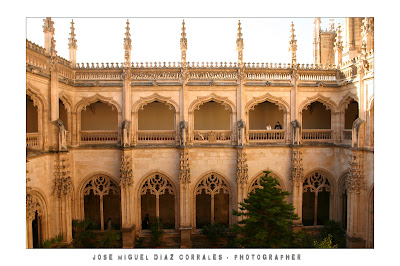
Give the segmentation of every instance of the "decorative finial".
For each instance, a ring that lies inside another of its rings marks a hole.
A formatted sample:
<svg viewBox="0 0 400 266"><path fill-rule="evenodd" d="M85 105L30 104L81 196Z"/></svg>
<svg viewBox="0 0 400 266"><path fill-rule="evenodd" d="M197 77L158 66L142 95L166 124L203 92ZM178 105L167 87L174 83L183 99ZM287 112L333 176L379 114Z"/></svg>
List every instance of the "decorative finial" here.
<svg viewBox="0 0 400 266"><path fill-rule="evenodd" d="M334 20L332 17L331 19L328 20L330 20L329 27L329 31L335 31Z"/></svg>
<svg viewBox="0 0 400 266"><path fill-rule="evenodd" d="M50 33L54 34L55 29L54 27L54 23L51 19L51 17L46 17L46 19L43 19L44 23L43 28L43 30L46 34L46 32L50 32Z"/></svg>
<svg viewBox="0 0 400 266"><path fill-rule="evenodd" d="M77 40L75 38L76 34L75 36L74 29L75 31L74 25L73 18L71 22L71 28L70 26L71 31L69 35L70 35L69 42L69 48L74 48L76 49L77 47L77 43L76 45Z"/></svg>
<svg viewBox="0 0 400 266"><path fill-rule="evenodd" d="M295 36L294 31L295 33L294 24L292 20L291 27L291 33L290 40L289 45L290 43L289 49L292 53L292 65L294 68L297 64L296 56L297 46L297 40L295 39L296 35Z"/></svg>
<svg viewBox="0 0 400 266"><path fill-rule="evenodd" d="M339 22L338 25L336 33L335 44L334 42L335 49L340 50L338 49L343 49L343 45L341 33L342 33L341 26Z"/></svg>
<svg viewBox="0 0 400 266"><path fill-rule="evenodd" d="M131 36L130 32L129 21L127 18L126 27L125 26L126 31L124 41L125 59L125 66L128 67L129 67L131 59L131 49L132 49L131 45L131 41L130 36Z"/></svg>
<svg viewBox="0 0 400 266"><path fill-rule="evenodd" d="M183 19L182 26L182 30L180 42L181 56L181 61L184 66L186 65L186 58L187 44L186 31L185 33L186 28L185 27L185 23Z"/></svg>
<svg viewBox="0 0 400 266"><path fill-rule="evenodd" d="M241 33L242 28L241 27L241 23L239 19L238 26L238 31L236 43L237 44L238 58L239 66L241 67L243 64L243 53L244 45L242 35L243 37L242 31Z"/></svg>

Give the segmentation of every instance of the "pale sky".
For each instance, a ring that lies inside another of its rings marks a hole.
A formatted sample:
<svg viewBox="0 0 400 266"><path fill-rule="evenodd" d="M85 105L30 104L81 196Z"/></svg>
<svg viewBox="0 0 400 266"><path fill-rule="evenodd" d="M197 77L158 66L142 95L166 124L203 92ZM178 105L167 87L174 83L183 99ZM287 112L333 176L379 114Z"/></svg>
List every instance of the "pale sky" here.
<svg viewBox="0 0 400 266"><path fill-rule="evenodd" d="M244 62L285 63L291 63L291 55L289 51L290 29L291 22L294 21L295 33L298 47L297 54L298 63L313 63L313 25L314 18L198 18L191 17L173 18L93 18L53 17L55 31L56 49L59 56L69 60L68 41L72 19L73 18L78 48L77 53L77 63L124 62L124 44L126 21L129 19L132 44L132 62L180 62L180 43L182 22L184 18L188 43L187 62L237 62L236 42L238 25L238 20L240 19L244 43ZM36 18L27 17L26 22L27 39L39 45L44 47L43 18ZM329 18L322 18L321 29L329 28ZM344 18L334 18L335 26L344 24Z"/></svg>

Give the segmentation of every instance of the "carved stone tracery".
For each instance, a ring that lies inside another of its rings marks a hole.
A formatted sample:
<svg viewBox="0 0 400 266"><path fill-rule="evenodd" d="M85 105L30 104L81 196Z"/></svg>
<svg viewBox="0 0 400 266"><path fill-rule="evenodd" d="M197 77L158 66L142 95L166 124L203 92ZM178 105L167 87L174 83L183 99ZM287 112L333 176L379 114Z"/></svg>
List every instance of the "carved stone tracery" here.
<svg viewBox="0 0 400 266"><path fill-rule="evenodd" d="M292 153L291 164L290 175L291 173L291 182L295 184L295 186L299 186L303 176L303 169L302 156L302 152L299 150L301 149L293 149Z"/></svg>
<svg viewBox="0 0 400 266"><path fill-rule="evenodd" d="M163 175L159 173L153 173L155 174L150 175L143 184L140 191L140 195L144 195L148 192L149 192L153 195L159 196L164 194L167 192L172 195L176 195L173 187L169 180Z"/></svg>
<svg viewBox="0 0 400 266"><path fill-rule="evenodd" d="M84 196L89 195L91 191L92 191L94 195L103 196L108 195L111 193L115 195L119 195L120 191L118 187L111 179L111 178L105 175L100 174L100 175L93 176L87 183L84 188L83 194Z"/></svg>
<svg viewBox="0 0 400 266"><path fill-rule="evenodd" d="M224 181L218 174L212 173L205 176L198 185L196 189L196 195L200 195L203 191L207 194L213 196L216 194L220 194L221 189L224 194L229 194L229 189L227 185Z"/></svg>
<svg viewBox="0 0 400 266"><path fill-rule="evenodd" d="M318 193L323 191L330 192L331 190L331 186L329 181L324 175L317 171L308 175L303 182L303 192L309 192Z"/></svg>

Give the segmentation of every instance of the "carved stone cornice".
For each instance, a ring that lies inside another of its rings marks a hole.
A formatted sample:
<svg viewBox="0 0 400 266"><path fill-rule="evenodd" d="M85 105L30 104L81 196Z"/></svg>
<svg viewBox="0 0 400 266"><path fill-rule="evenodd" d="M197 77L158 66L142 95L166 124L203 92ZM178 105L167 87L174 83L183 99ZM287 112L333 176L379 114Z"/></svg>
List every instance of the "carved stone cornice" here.
<svg viewBox="0 0 400 266"><path fill-rule="evenodd" d="M71 180L69 168L68 159L59 159L61 160L56 160L55 171L54 187L53 194L59 197L71 195L73 191L72 178Z"/></svg>
<svg viewBox="0 0 400 266"><path fill-rule="evenodd" d="M239 149L237 153L237 184L242 188L246 188L248 181L248 171L247 156L246 152L242 149Z"/></svg>
<svg viewBox="0 0 400 266"><path fill-rule="evenodd" d="M291 182L295 185L299 187L303 177L303 168L302 157L302 153L299 148L293 148L292 152L291 163L290 173L291 177Z"/></svg>
<svg viewBox="0 0 400 266"><path fill-rule="evenodd" d="M131 187L132 187L134 182L133 179L133 174L131 162L131 157L128 155L123 155L121 160L120 175L120 185L122 188Z"/></svg>
<svg viewBox="0 0 400 266"><path fill-rule="evenodd" d="M364 159L362 151L352 151L352 153L350 156L350 169L349 174L346 179L346 188L349 193L355 192L355 193L359 194L362 190L366 190L366 184L364 172Z"/></svg>
<svg viewBox="0 0 400 266"><path fill-rule="evenodd" d="M183 149L180 153L180 160L179 179L181 184L189 184L191 183L190 172L189 155L189 152L184 150Z"/></svg>

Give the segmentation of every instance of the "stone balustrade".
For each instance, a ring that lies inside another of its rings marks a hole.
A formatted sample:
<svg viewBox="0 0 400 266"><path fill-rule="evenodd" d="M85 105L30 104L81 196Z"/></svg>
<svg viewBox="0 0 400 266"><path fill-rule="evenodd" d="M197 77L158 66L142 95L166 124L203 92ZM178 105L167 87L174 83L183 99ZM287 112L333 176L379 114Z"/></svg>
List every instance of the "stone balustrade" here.
<svg viewBox="0 0 400 266"><path fill-rule="evenodd" d="M228 142L230 143L232 139L232 132L228 130L196 130L192 133L194 133L194 137L193 137L195 142Z"/></svg>
<svg viewBox="0 0 400 266"><path fill-rule="evenodd" d="M118 80L118 81L122 80L121 72L83 72L77 71L75 76L76 78L76 80L89 80L93 81L100 80Z"/></svg>
<svg viewBox="0 0 400 266"><path fill-rule="evenodd" d="M249 142L285 142L286 136L286 130L249 130Z"/></svg>
<svg viewBox="0 0 400 266"><path fill-rule="evenodd" d="M138 130L137 133L137 137L138 143L175 143L176 139L176 132L173 130Z"/></svg>
<svg viewBox="0 0 400 266"><path fill-rule="evenodd" d="M300 74L299 76L299 80L304 81L336 81L336 73L332 73L334 74Z"/></svg>
<svg viewBox="0 0 400 266"><path fill-rule="evenodd" d="M40 133L26 133L26 148L39 148Z"/></svg>
<svg viewBox="0 0 400 266"><path fill-rule="evenodd" d="M305 141L332 141L333 139L333 130L329 129L303 129L302 132L302 140Z"/></svg>
<svg viewBox="0 0 400 266"><path fill-rule="evenodd" d="M80 140L82 144L113 144L118 143L119 139L119 136L118 131L104 130L92 130L90 131L81 131L80 134Z"/></svg>
<svg viewBox="0 0 400 266"><path fill-rule="evenodd" d="M256 73L252 72L246 72L245 75L246 80L290 80L291 78L291 73L289 72L260 72Z"/></svg>
<svg viewBox="0 0 400 266"><path fill-rule="evenodd" d="M343 129L342 132L342 142L347 143L351 143L352 137L352 130L350 129Z"/></svg>

